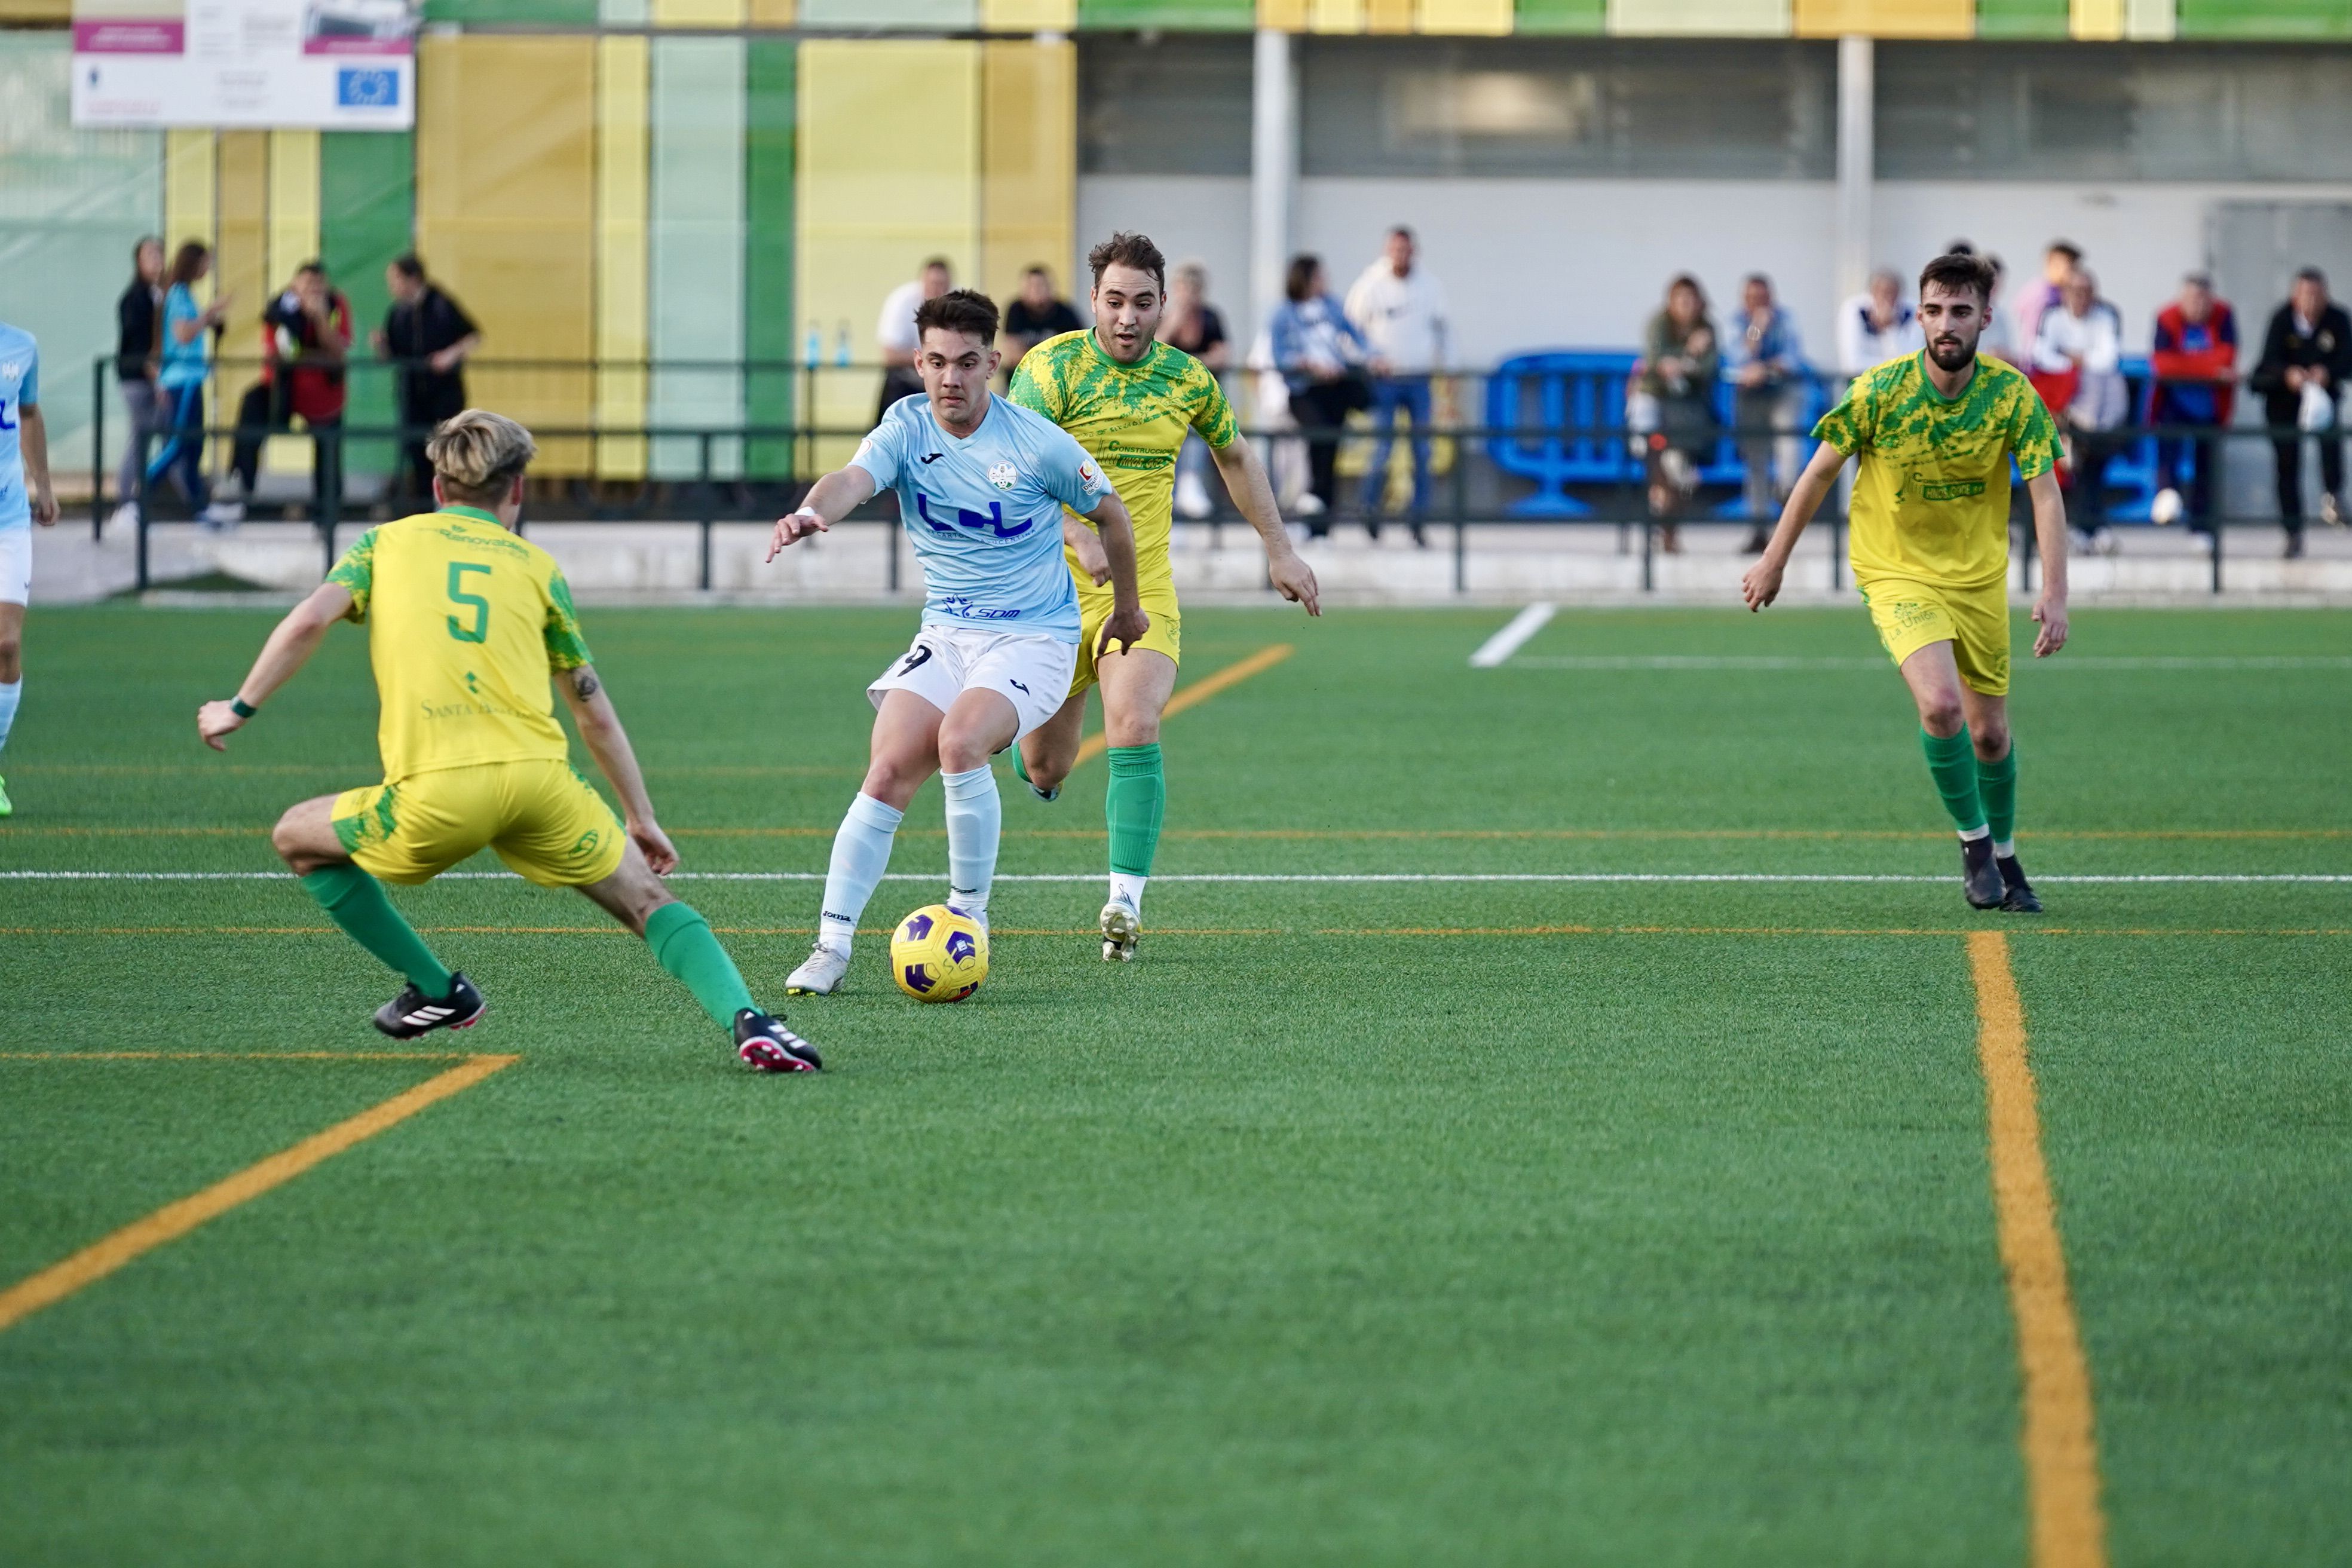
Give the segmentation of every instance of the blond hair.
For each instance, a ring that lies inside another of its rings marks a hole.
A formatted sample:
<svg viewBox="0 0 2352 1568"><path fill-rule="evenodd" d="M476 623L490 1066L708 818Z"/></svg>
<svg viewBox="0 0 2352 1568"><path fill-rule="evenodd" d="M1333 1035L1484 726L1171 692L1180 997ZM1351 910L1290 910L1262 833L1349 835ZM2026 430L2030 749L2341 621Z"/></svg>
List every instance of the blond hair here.
<svg viewBox="0 0 2352 1568"><path fill-rule="evenodd" d="M508 490L538 452L529 430L513 420L486 410L470 407L439 424L426 443L426 455L447 491L459 500L492 506L505 500Z"/></svg>

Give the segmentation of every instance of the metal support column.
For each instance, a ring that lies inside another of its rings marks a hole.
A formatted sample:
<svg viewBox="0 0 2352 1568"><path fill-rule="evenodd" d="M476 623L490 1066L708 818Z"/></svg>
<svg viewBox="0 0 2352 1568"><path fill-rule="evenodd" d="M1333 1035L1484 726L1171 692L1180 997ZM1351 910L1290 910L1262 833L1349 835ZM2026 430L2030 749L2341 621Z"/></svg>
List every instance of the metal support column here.
<svg viewBox="0 0 2352 1568"><path fill-rule="evenodd" d="M1284 298L1283 282L1290 242L1291 209L1298 163L1296 85L1290 36L1279 30L1263 29L1255 34L1254 59L1250 266L1250 299L1255 330L1264 330Z"/></svg>
<svg viewBox="0 0 2352 1568"><path fill-rule="evenodd" d="M1835 237L1835 285L1839 302L1866 289L1873 261L1873 226L1874 57L1873 38L1863 35L1847 35L1840 38L1838 50Z"/></svg>

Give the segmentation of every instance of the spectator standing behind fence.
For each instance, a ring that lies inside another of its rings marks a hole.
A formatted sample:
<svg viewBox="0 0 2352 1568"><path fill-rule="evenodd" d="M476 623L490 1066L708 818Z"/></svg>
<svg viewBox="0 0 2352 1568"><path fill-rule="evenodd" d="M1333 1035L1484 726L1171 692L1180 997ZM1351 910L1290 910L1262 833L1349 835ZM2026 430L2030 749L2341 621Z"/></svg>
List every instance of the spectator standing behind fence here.
<svg viewBox="0 0 2352 1568"><path fill-rule="evenodd" d="M1008 379L1027 350L1048 338L1080 330L1086 325L1069 302L1058 296L1050 269L1041 264L1030 266L1024 276L1021 292L1004 311L1002 331L1005 345L1003 369Z"/></svg>
<svg viewBox="0 0 2352 1568"><path fill-rule="evenodd" d="M399 468L395 477L396 490L420 503L430 501L434 471L425 448L433 429L467 406L462 365L481 342L481 331L452 297L428 279L424 263L412 252L390 262L384 274L391 301L383 327L373 335L376 352L399 363L395 374L400 423L404 428Z"/></svg>
<svg viewBox="0 0 2352 1568"><path fill-rule="evenodd" d="M1664 307L1650 318L1643 331L1642 353L1628 375L1627 422L1644 460L1648 504L1652 517L1671 519L1696 489L1698 465L1708 456L1719 431L1714 403L1721 360L1719 334L1707 312L1703 290L1696 278L1685 273L1671 280ZM1670 552L1679 551L1678 531L1669 520L1660 531L1660 548Z"/></svg>
<svg viewBox="0 0 2352 1568"><path fill-rule="evenodd" d="M160 329L163 298L164 253L162 239L152 236L141 238L134 247L134 276L118 302L117 377L129 421L123 451L116 478L117 506L110 521L118 524L137 522L142 470L152 453L152 438L162 428L157 378L161 352Z"/></svg>
<svg viewBox="0 0 2352 1568"><path fill-rule="evenodd" d="M210 373L214 332L218 331L235 295L223 290L207 305L198 306L193 289L212 269L212 252L205 244L192 240L181 245L169 273L163 314L163 340L157 380L162 420L167 433L149 464L147 479L172 477L188 505L201 513L210 500L203 470L205 415L204 388Z"/></svg>
<svg viewBox="0 0 2352 1568"><path fill-rule="evenodd" d="M1230 344L1222 314L1205 300L1210 280L1205 266L1195 259L1180 263L1170 272L1168 300L1159 331L1160 340L1198 359L1209 371L1221 376L1230 361ZM1192 520L1207 519L1215 510L1205 482L1211 464L1207 447L1195 433L1189 433L1179 452L1173 505L1177 515Z"/></svg>
<svg viewBox="0 0 2352 1568"><path fill-rule="evenodd" d="M2060 304L2065 281L2082 265L2083 250L2064 239L2055 239L2045 247L2042 277L2021 291L2016 306L2018 334L2015 340L2021 353L2030 358L2040 331L2042 317Z"/></svg>
<svg viewBox="0 0 2352 1568"><path fill-rule="evenodd" d="M1735 418L1745 474L1744 502L1748 515L1757 522L1746 545L1747 553L1761 552L1795 476L1796 443L1792 434L1804 413L1805 373L1797 325L1791 314L1776 303L1770 279L1759 272L1744 279L1741 311L1731 321L1724 363L1735 387Z"/></svg>
<svg viewBox="0 0 2352 1568"><path fill-rule="evenodd" d="M2250 385L2264 395L2266 421L2273 427L2291 426L2317 435L2322 484L2320 517L2330 525L2342 522L2343 454L2338 413L2339 390L2352 372L2352 317L2330 300L2325 275L2316 268L2305 268L2295 276L2288 300L2273 315ZM2304 554L2301 456L2305 437L2290 436L2274 438L2278 508L2287 534L2285 555L2294 559Z"/></svg>
<svg viewBox="0 0 2352 1568"><path fill-rule="evenodd" d="M1846 300L1838 312L1836 342L1840 373L1851 378L1886 362L1922 350L1926 343L1913 306L1903 298L1901 277L1890 269L1881 268L1873 274L1867 290Z"/></svg>
<svg viewBox="0 0 2352 1568"><path fill-rule="evenodd" d="M1324 537L1336 507L1335 474L1338 447L1347 414L1366 408L1372 399L1365 371L1383 372L1359 330L1328 292L1320 258L1302 253L1291 258L1286 276L1286 302L1276 310L1270 324L1272 353L1287 386L1290 411L1307 438L1310 471L1309 495L1300 498L1297 511L1308 521L1309 537Z"/></svg>
<svg viewBox="0 0 2352 1568"><path fill-rule="evenodd" d="M2200 432L2226 427L2232 411L2238 336L2231 306L2214 297L2208 275L2194 272L2184 277L2178 298L2157 314L2151 359L2154 385L2149 401L2149 419L2156 426L2192 426ZM2213 527L2212 484L2218 462L2218 438L2205 434L2159 435L2157 443L2159 489L2151 507L2151 520L2162 525L2186 515L2192 527L2206 531ZM2184 466L2189 479L2186 505L2178 485Z"/></svg>
<svg viewBox="0 0 2352 1568"><path fill-rule="evenodd" d="M895 288L885 300L877 321L876 336L886 372L875 418L877 426L890 406L908 396L924 395L924 387L913 363L921 340L915 325L915 314L922 303L948 293L953 285L950 263L943 257L931 257L922 264L914 279Z"/></svg>
<svg viewBox="0 0 2352 1568"><path fill-rule="evenodd" d="M1368 531L1377 539L1393 445L1396 417L1401 409L1411 418L1410 446L1412 474L1410 526L1415 545L1426 544L1422 525L1429 506L1433 377L1449 368L1450 310L1444 285L1418 260L1417 239L1409 226L1397 225L1385 237L1384 254L1367 267L1348 292L1344 310L1384 369L1371 384L1371 419L1378 435L1360 497Z"/></svg>
<svg viewBox="0 0 2352 1568"><path fill-rule="evenodd" d="M313 437L313 517L320 515L331 485L340 486L341 421L347 396L345 367L353 333L348 300L331 288L321 263L313 259L299 266L285 289L269 302L262 314L262 379L240 401L232 467L244 501L255 498L263 446L269 434L286 431L298 416ZM223 498L209 509L206 521L217 526L243 520L244 506Z"/></svg>
<svg viewBox="0 0 2352 1568"><path fill-rule="evenodd" d="M2101 540L2105 534L2105 469L2118 443L2113 434L2128 414L2128 389L2121 370L2122 331L2120 314L2112 304L2097 297L2095 278L2087 268L2077 268L2063 286L2059 308L2042 313L2032 355L2035 384L2057 416L2069 451L2072 496L2067 510L2078 540Z"/></svg>

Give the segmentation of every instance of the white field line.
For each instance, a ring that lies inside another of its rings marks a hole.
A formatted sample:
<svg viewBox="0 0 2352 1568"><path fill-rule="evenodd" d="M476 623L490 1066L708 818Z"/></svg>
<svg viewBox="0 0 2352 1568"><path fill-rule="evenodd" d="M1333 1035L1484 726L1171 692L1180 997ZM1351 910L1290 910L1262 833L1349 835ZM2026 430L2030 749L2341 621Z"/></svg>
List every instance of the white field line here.
<svg viewBox="0 0 2352 1568"><path fill-rule="evenodd" d="M1527 606L1506 626L1491 637L1470 656L1468 663L1474 668L1491 668L1503 664L1550 620L1555 613L1555 605L1539 602Z"/></svg>
<svg viewBox="0 0 2352 1568"><path fill-rule="evenodd" d="M1872 670L1887 667L1884 658L1706 655L1510 656L1508 668L1580 670ZM2061 656L2023 665L2035 672L2066 670L2256 670L2352 668L2352 656ZM1485 660L1486 647L1471 662L1482 668L1506 660Z"/></svg>
<svg viewBox="0 0 2352 1568"><path fill-rule="evenodd" d="M1803 884L1943 884L1955 879L1949 875L1888 874L1589 872L1408 873L1307 874L1215 873L1158 875L1154 884L1594 883ZM2352 874L2108 874L2037 875L2036 882L2083 884L2329 884L2352 883ZM269 871L0 870L0 881L212 881L291 880L290 873ZM827 874L811 871L674 872L668 881L759 882L823 882ZM1103 872L997 875L995 883L1081 883L1103 881ZM435 880L522 880L515 873L502 872L446 872ZM883 881L936 882L939 873L888 873Z"/></svg>

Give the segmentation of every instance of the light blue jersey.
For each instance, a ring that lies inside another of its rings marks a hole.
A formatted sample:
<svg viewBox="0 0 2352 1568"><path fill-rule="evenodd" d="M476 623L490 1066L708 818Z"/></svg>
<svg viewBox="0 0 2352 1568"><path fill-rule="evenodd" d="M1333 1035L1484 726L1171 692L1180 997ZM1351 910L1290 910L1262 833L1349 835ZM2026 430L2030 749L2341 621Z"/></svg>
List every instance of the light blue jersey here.
<svg viewBox="0 0 2352 1568"><path fill-rule="evenodd" d="M924 396L909 396L892 405L850 461L870 474L878 489L896 489L904 523L927 579L923 625L981 626L1002 631L1047 635L1075 645L1082 635L1079 605L1062 549L1061 508L1089 516L1110 490L1099 469L1079 443L1050 421L1001 396L992 396L982 424L969 439L958 439L939 426Z"/></svg>
<svg viewBox="0 0 2352 1568"><path fill-rule="evenodd" d="M38 404L37 341L29 332L0 322L0 530L30 529L31 516L20 447L20 429L24 406Z"/></svg>

